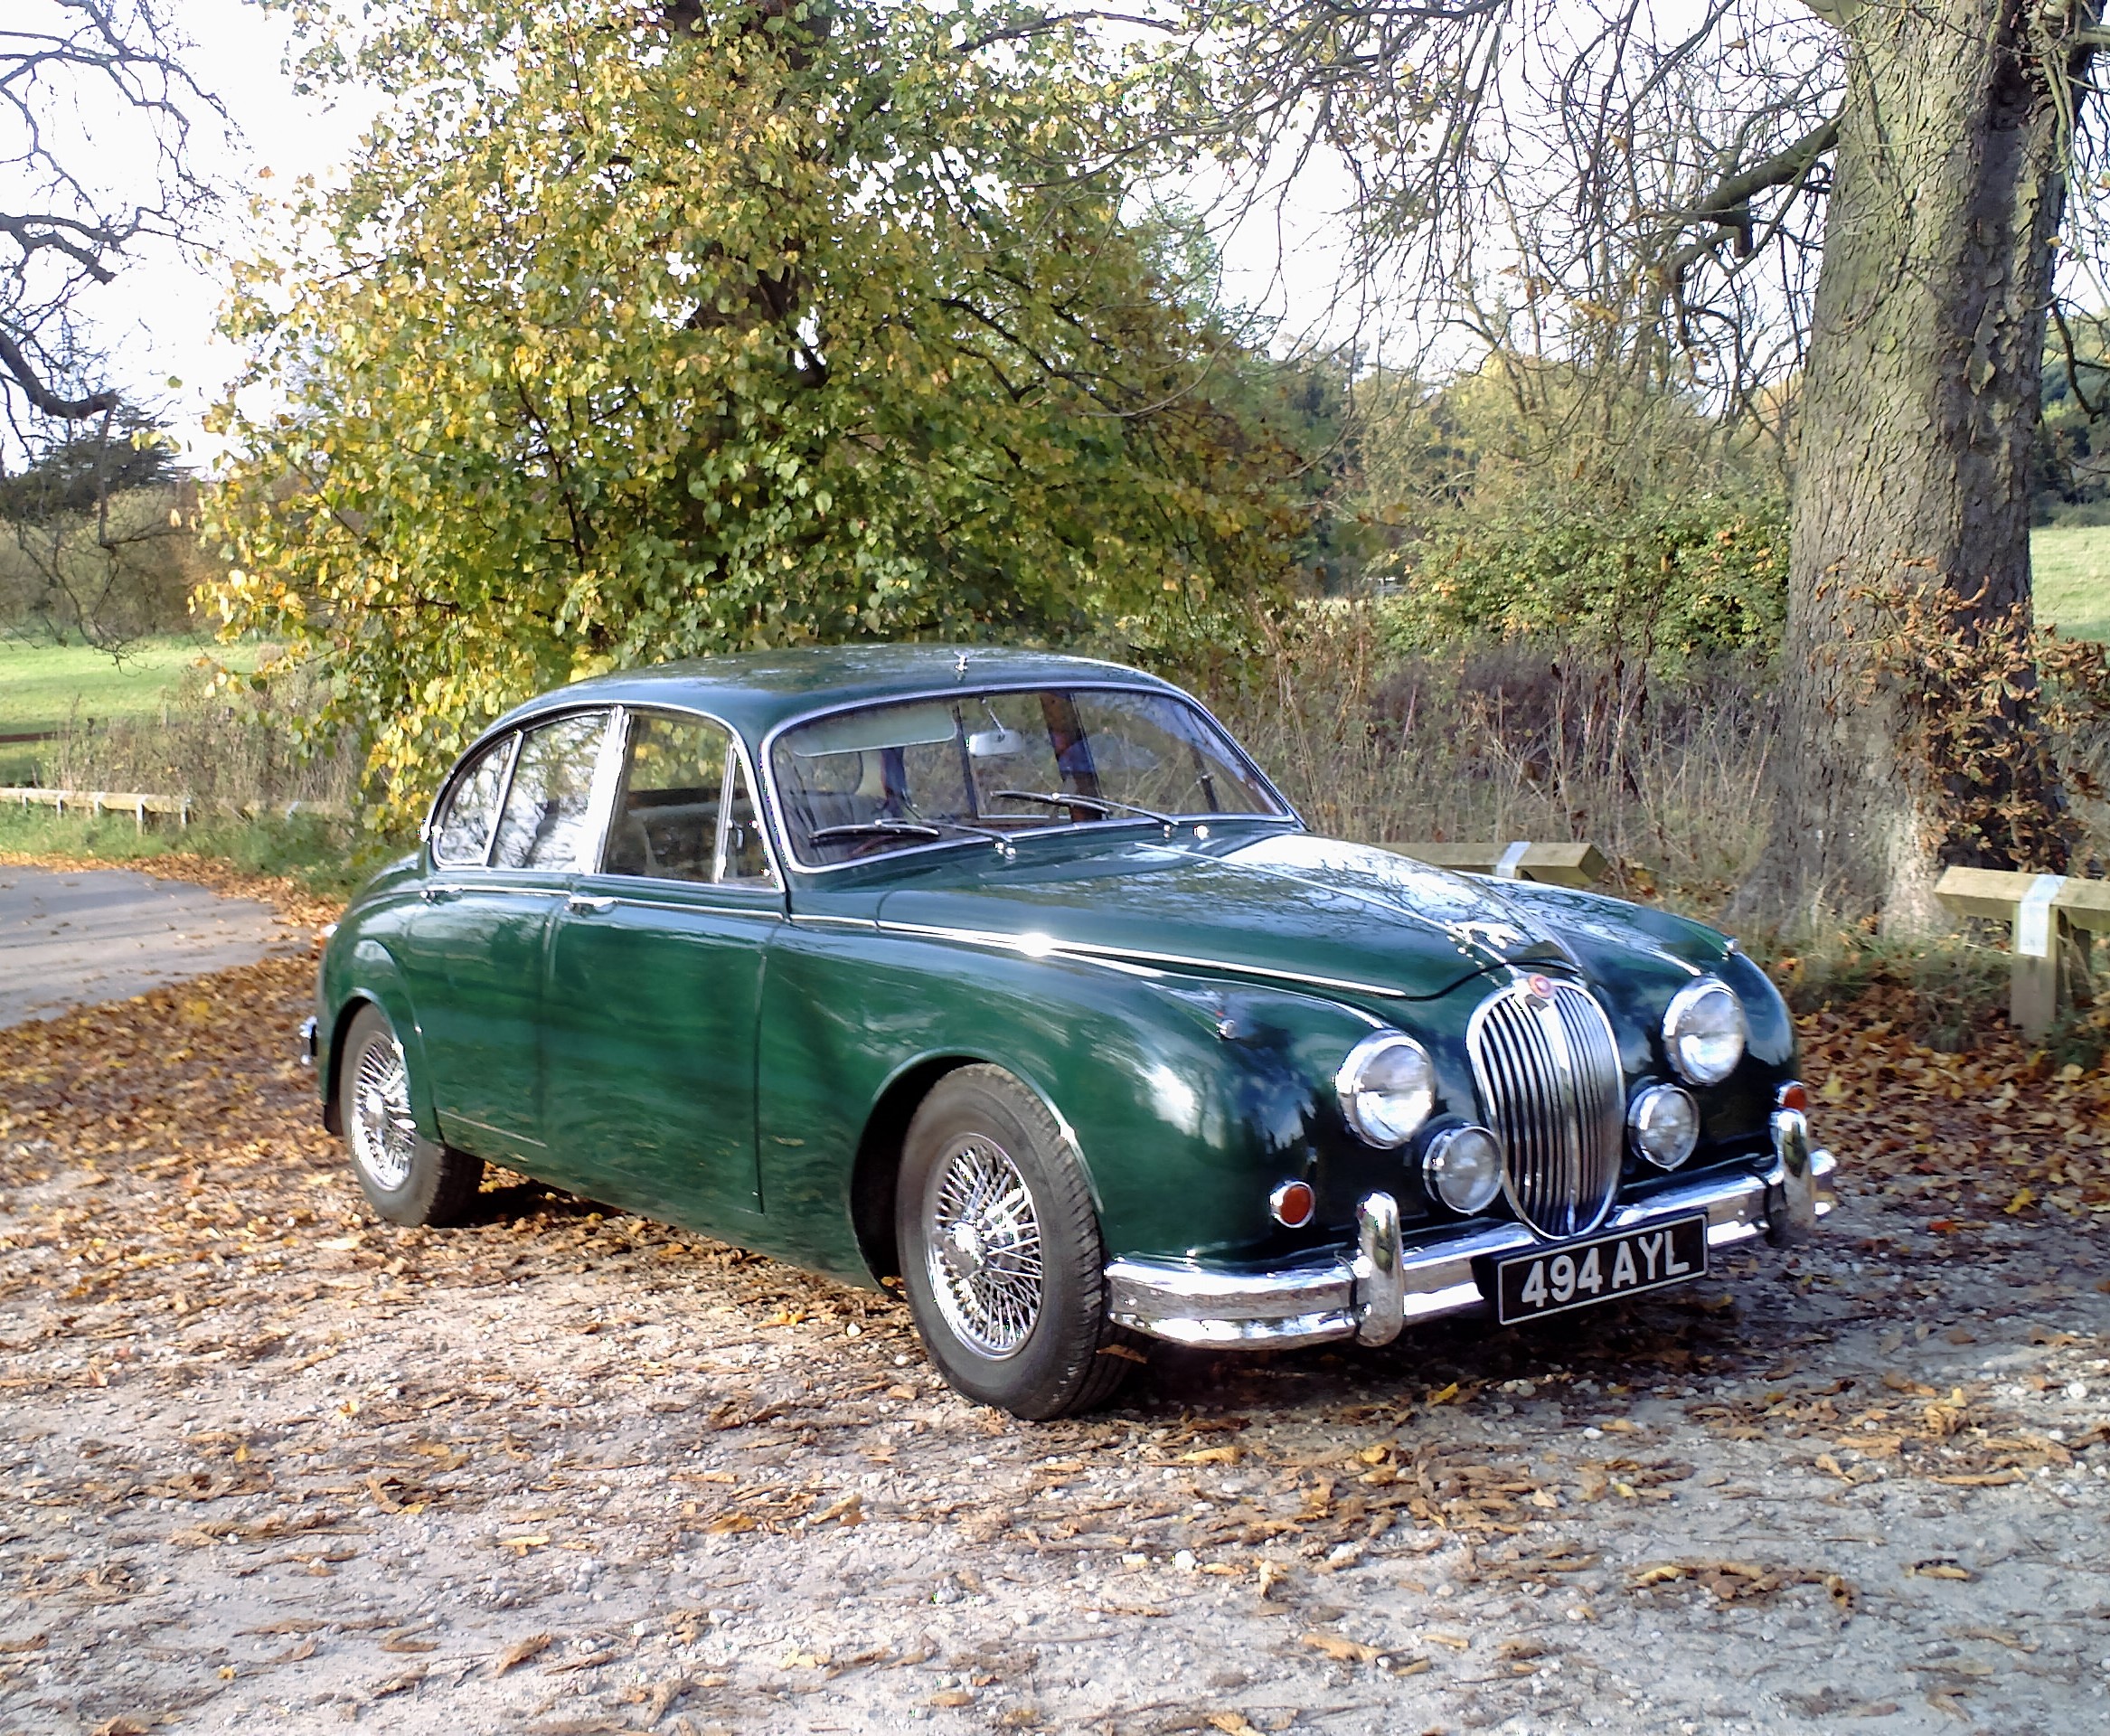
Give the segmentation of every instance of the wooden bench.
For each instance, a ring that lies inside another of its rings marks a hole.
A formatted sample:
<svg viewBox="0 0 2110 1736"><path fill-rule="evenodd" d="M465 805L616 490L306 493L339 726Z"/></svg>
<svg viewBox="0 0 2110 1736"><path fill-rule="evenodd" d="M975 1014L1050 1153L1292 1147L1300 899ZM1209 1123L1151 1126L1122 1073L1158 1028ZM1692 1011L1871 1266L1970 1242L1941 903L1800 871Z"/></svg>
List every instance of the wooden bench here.
<svg viewBox="0 0 2110 1736"><path fill-rule="evenodd" d="M2094 934L2110 932L2110 882L2067 876L1951 866L1944 872L1936 887L1936 897L1955 914L1994 920L2008 924L2011 949L2010 1021L2032 1039L2049 1033L2063 1004L2069 1005L2087 986L2090 944Z"/></svg>
<svg viewBox="0 0 2110 1736"><path fill-rule="evenodd" d="M1506 843L1448 843L1428 842L1388 843L1380 847L1431 864L1455 871L1582 888L1591 885L1603 877L1610 864L1595 844L1587 843L1540 843L1517 841Z"/></svg>

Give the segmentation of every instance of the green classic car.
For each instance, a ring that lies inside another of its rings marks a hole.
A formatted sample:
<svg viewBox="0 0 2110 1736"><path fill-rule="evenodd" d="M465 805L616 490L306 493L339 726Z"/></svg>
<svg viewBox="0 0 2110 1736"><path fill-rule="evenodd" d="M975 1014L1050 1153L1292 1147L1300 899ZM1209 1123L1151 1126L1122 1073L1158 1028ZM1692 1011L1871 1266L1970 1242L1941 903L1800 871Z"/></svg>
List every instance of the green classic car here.
<svg viewBox="0 0 2110 1736"><path fill-rule="evenodd" d="M518 707L472 745L437 796L419 853L381 873L354 901L325 947L308 1040L324 1107L375 1211L395 1223L446 1223L468 1209L487 1159L588 1196L862 1283L899 1277L933 1360L960 1392L1036 1419L1103 1399L1135 1360L1138 1336L1224 1349L1391 1340L1408 1324L1470 1308L1516 1323L1695 1278L1726 1245L1804 1235L1832 1204L1832 1158L1810 1146L1791 1020L1769 980L1723 935L1681 918L1568 889L1447 873L1379 848L1314 836L1236 741L1178 688L1109 663L1003 649L874 646L704 659L581 682Z"/></svg>

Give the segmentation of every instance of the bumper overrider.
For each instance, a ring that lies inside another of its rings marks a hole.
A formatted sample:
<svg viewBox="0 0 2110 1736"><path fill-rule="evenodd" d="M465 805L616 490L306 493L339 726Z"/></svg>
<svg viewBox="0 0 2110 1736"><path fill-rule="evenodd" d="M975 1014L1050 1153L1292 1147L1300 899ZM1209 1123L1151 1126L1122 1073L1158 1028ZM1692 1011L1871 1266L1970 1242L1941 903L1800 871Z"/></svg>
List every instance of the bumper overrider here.
<svg viewBox="0 0 2110 1736"><path fill-rule="evenodd" d="M1353 1338L1371 1345L1390 1342L1407 1324L1485 1307L1489 1303L1479 1275L1493 1259L1548 1246L1520 1222L1484 1225L1406 1244L1394 1196L1376 1191L1359 1203L1356 1253L1271 1270L1224 1270L1173 1260L1120 1259L1107 1267L1111 1316L1122 1326L1173 1342L1210 1347L1286 1347ZM1703 1211L1710 1252L1763 1236L1779 1246L1804 1240L1836 1203L1832 1154L1812 1147L1804 1114L1785 1109L1771 1118L1775 1160L1767 1171L1700 1176L1615 1210L1594 1234L1618 1233Z"/></svg>

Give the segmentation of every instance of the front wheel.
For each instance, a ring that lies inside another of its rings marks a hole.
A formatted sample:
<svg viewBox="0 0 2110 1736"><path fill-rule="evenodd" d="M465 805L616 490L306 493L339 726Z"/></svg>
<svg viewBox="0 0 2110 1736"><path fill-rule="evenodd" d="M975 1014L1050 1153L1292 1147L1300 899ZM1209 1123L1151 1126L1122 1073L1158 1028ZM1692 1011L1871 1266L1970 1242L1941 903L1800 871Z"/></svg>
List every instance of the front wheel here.
<svg viewBox="0 0 2110 1736"><path fill-rule="evenodd" d="M1107 1316L1102 1241L1083 1168L1046 1106L1010 1073L992 1065L974 1065L948 1074L920 1105L907 1135L896 1202L896 1224L904 1285L926 1349L946 1379L964 1395L1034 1421L1067 1415L1104 1401L1139 1358Z"/></svg>
<svg viewBox="0 0 2110 1736"><path fill-rule="evenodd" d="M357 1011L346 1033L338 1082L340 1124L355 1175L370 1204L383 1220L403 1225L445 1225L463 1222L480 1187L484 1165L479 1158L425 1138L416 1124L408 1058L385 1013L370 1003Z"/></svg>

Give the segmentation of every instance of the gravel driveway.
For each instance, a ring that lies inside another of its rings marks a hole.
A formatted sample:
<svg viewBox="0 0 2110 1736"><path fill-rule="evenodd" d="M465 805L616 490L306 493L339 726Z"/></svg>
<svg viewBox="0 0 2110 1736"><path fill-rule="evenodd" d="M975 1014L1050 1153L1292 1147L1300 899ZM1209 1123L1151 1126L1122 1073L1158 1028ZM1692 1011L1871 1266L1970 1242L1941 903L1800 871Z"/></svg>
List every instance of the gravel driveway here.
<svg viewBox="0 0 2110 1736"><path fill-rule="evenodd" d="M385 1230L363 1212L289 1058L309 963L277 959L0 1036L0 1731L306 1731L595 1732L992 1731L2078 1731L2100 1728L2110 1676L2110 1296L2092 1214L2015 1210L1924 1164L1876 1178L1848 1156L1845 1206L1815 1251L1741 1253L1697 1289L1512 1332L1449 1325L1376 1351L1238 1360L1163 1351L1105 1415L1034 1427L960 1402L925 1367L900 1305L495 1175L483 1222L451 1232ZM1825 1112L1834 1138L1899 1118L1849 1093Z"/></svg>
<svg viewBox="0 0 2110 1736"><path fill-rule="evenodd" d="M274 908L258 900L228 898L194 885L124 870L60 870L0 865L0 1027L54 1015L71 1006L125 998L152 988L256 959L286 944Z"/></svg>

